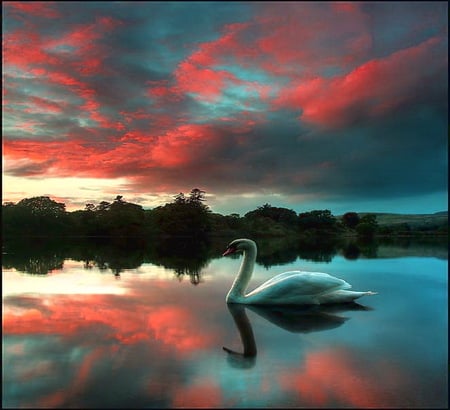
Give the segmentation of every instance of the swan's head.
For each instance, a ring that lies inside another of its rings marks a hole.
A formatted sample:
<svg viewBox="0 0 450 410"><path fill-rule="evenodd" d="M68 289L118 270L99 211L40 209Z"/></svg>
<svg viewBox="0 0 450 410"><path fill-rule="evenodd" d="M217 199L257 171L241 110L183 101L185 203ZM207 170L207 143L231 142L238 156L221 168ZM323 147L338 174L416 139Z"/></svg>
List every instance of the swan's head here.
<svg viewBox="0 0 450 410"><path fill-rule="evenodd" d="M239 252L243 252L250 249L255 249L256 251L256 243L253 241L249 239L237 239L235 240L234 240L230 243L225 251L222 256L227 256L227 255Z"/></svg>

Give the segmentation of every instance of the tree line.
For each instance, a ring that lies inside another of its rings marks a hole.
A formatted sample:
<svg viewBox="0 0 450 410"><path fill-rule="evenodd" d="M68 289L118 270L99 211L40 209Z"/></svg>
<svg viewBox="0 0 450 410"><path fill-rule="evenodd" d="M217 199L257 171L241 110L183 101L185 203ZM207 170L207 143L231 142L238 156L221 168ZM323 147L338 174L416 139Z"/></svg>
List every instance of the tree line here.
<svg viewBox="0 0 450 410"><path fill-rule="evenodd" d="M140 205L125 201L120 194L111 202L103 201L97 204L87 203L84 209L68 212L64 203L58 202L46 196L41 196L23 199L17 203L7 202L2 205L2 228L4 237L15 236L69 236L92 237L150 237L158 235L179 236L202 238L214 235L231 236L243 235L247 236L270 237L297 235L309 236L347 234L368 237L377 234L378 226L375 215L368 214L360 217L356 212L348 212L337 218L327 209L298 213L291 209L272 206L267 203L247 213L242 217L238 214L223 215L212 212L206 202L206 192L194 187L188 195L180 193L174 197L173 201L152 209L145 209Z"/></svg>

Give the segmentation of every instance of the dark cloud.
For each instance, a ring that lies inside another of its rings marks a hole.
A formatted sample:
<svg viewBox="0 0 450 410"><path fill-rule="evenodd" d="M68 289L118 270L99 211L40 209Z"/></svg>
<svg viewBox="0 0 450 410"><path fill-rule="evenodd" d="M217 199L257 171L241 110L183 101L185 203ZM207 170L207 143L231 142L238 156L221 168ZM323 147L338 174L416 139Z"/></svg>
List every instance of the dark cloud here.
<svg viewBox="0 0 450 410"><path fill-rule="evenodd" d="M362 4L362 8L366 14L371 17L368 19L372 36L372 44L374 56L378 58L388 55L396 50L413 46L418 43L436 35L447 35L448 25L443 17L448 14L448 4L444 2L417 2L411 7L405 7L399 2L392 1L390 2L367 2Z"/></svg>
<svg viewBox="0 0 450 410"><path fill-rule="evenodd" d="M10 166L8 172L10 175L17 176L35 177L39 177L43 178L43 176L48 168L52 166L56 162L53 160L48 160L41 162L36 162L20 161Z"/></svg>

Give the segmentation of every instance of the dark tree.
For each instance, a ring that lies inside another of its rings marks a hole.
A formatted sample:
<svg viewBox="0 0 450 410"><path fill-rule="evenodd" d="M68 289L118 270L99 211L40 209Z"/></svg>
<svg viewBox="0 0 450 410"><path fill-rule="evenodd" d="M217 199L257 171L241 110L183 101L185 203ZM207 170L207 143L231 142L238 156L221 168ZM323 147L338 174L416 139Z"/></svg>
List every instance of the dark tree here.
<svg viewBox="0 0 450 410"><path fill-rule="evenodd" d="M329 210L314 210L314 211L302 213L299 214L299 224L300 230L306 230L310 229L321 230L331 230L335 229L336 225L336 220Z"/></svg>
<svg viewBox="0 0 450 410"><path fill-rule="evenodd" d="M102 201L95 207L95 211L101 211L99 212L106 211L110 208L111 204L109 202L105 201Z"/></svg>
<svg viewBox="0 0 450 410"><path fill-rule="evenodd" d="M37 236L60 235L64 233L67 220L67 215L65 211L65 204L57 202L46 196L38 196L40 197L27 198L20 201L15 205L11 203L3 205L3 233L6 235L24 235Z"/></svg>
<svg viewBox="0 0 450 410"><path fill-rule="evenodd" d="M360 221L359 215L355 212L346 212L342 217L342 222L344 225L345 226L351 229L353 229L357 226Z"/></svg>
<svg viewBox="0 0 450 410"><path fill-rule="evenodd" d="M29 209L31 213L35 215L46 216L54 216L56 217L64 215L65 211L65 203L60 203L50 199L48 196L38 196L40 197L27 198L20 201L16 206L23 207Z"/></svg>
<svg viewBox="0 0 450 410"><path fill-rule="evenodd" d="M254 210L249 212L245 214L245 218L249 219L260 218L268 218L275 222L279 223L287 227L292 227L296 225L298 220L298 217L295 211L289 209L278 207L274 207L267 203Z"/></svg>
<svg viewBox="0 0 450 410"><path fill-rule="evenodd" d="M203 191L197 188L195 188L191 190L188 201L192 203L196 203L198 204L203 202L206 200L205 197L205 191Z"/></svg>
<svg viewBox="0 0 450 410"><path fill-rule="evenodd" d="M182 204L186 203L186 199L184 193L180 192L179 194L175 196L175 198L174 202L178 204Z"/></svg>
<svg viewBox="0 0 450 410"><path fill-rule="evenodd" d="M209 210L208 206L203 203L205 192L198 189L193 189L188 199L186 201L184 194L181 193L176 196L174 202L158 207L153 210L151 218L153 224L159 233L175 236L197 236L195 237L205 236L210 230Z"/></svg>
<svg viewBox="0 0 450 410"><path fill-rule="evenodd" d="M378 225L376 219L376 215L372 214L367 214L360 218L360 222L358 224L355 228L359 236L364 237L373 237L378 229Z"/></svg>

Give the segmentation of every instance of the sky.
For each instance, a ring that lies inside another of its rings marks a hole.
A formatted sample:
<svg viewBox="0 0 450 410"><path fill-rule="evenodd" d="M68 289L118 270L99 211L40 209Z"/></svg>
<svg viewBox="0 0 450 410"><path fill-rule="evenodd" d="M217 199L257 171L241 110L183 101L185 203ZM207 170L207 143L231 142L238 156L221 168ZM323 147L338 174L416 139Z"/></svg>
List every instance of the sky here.
<svg viewBox="0 0 450 410"><path fill-rule="evenodd" d="M266 203L303 212L326 208L336 215L350 211L363 212L430 213L448 209L448 2L34 2L2 2L3 122L3 202L44 195L66 204L67 210L84 209L85 204L113 200L118 195L147 209L172 201L179 192L187 194L194 188L202 189L213 212L243 214Z"/></svg>

